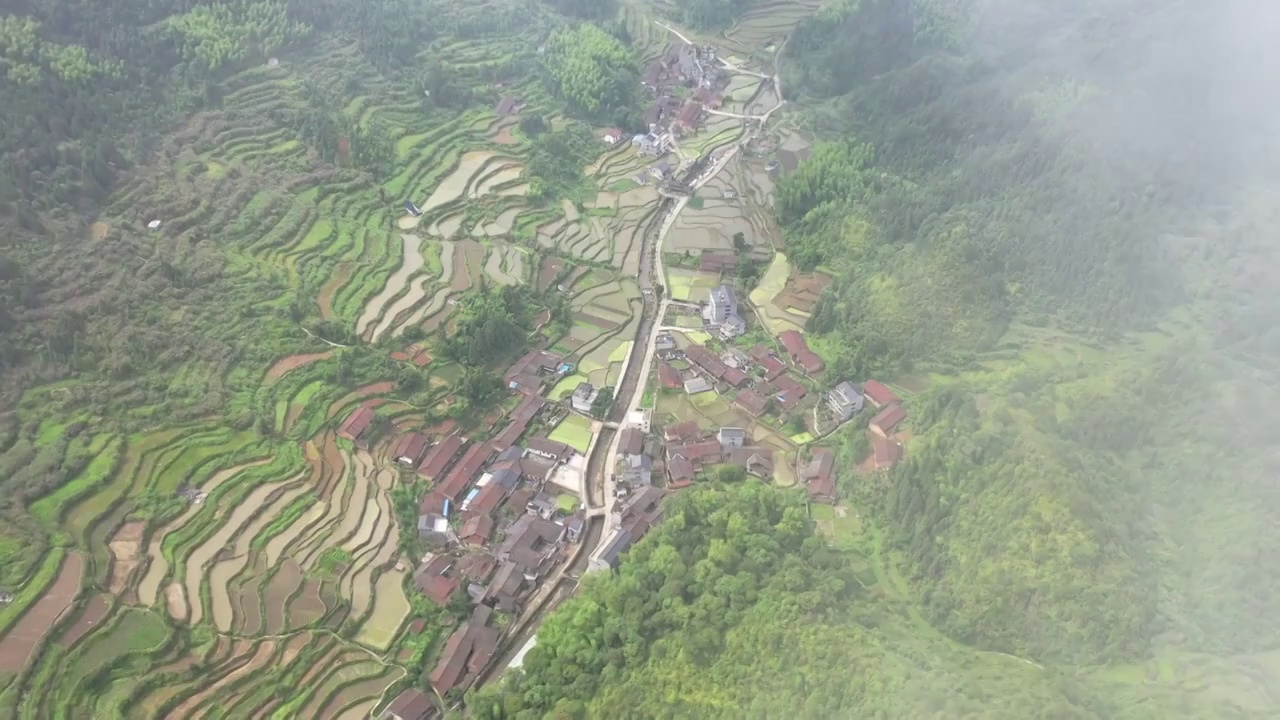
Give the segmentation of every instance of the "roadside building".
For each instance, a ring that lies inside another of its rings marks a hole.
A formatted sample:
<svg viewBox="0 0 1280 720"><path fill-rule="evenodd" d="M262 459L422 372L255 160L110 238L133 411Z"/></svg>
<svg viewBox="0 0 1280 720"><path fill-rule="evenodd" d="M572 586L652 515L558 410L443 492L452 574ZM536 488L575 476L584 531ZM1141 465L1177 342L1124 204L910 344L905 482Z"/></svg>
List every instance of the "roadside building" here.
<svg viewBox="0 0 1280 720"><path fill-rule="evenodd" d="M739 303L733 288L727 285L721 285L711 291L708 302L704 310L704 320L709 330L716 332L724 339L729 340L745 332L745 323L741 317Z"/></svg>
<svg viewBox="0 0 1280 720"><path fill-rule="evenodd" d="M595 401L599 394L599 390L595 388L592 384L585 382L581 382L575 389L571 398L571 407L578 412L590 415Z"/></svg>
<svg viewBox="0 0 1280 720"><path fill-rule="evenodd" d="M659 364L658 373L659 379L663 389L672 390L677 390L681 388L683 384L680 372L674 367L668 363L663 362Z"/></svg>
<svg viewBox="0 0 1280 720"><path fill-rule="evenodd" d="M652 460L648 455L640 454L625 455L619 462L621 467L620 480L625 483L635 486L647 486L652 484Z"/></svg>
<svg viewBox="0 0 1280 720"><path fill-rule="evenodd" d="M629 427L622 430L619 439L619 452L630 455L634 455L642 453L644 449L644 433L637 428L633 427Z"/></svg>

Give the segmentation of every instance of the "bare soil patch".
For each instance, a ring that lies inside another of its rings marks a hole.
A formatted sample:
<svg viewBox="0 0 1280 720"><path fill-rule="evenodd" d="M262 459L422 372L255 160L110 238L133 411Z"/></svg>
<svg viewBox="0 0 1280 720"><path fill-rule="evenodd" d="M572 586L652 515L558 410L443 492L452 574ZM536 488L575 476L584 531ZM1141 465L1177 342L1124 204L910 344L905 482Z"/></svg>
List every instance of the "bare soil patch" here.
<svg viewBox="0 0 1280 720"><path fill-rule="evenodd" d="M341 262L336 267L333 274L321 287L317 296L317 302L322 318L326 320L333 320L332 300L337 291L349 281L355 266L353 262Z"/></svg>
<svg viewBox="0 0 1280 720"><path fill-rule="evenodd" d="M506 125L499 128L490 138L495 144L504 145L511 145L518 144L519 140L512 134L512 126Z"/></svg>
<svg viewBox="0 0 1280 720"><path fill-rule="evenodd" d="M143 536L146 526L145 522L138 521L127 523L121 526L109 542L108 546L112 557L111 568L111 576L108 587L109 591L118 597L123 594L140 563Z"/></svg>
<svg viewBox="0 0 1280 720"><path fill-rule="evenodd" d="M293 355L283 358L275 363L267 372L265 376L265 382L271 383L276 381L291 371L308 364L330 358L334 353L333 349L325 352Z"/></svg>
<svg viewBox="0 0 1280 720"><path fill-rule="evenodd" d="M182 584L175 582L166 587L165 597L167 609L171 617L179 621L185 621L188 616L188 607L187 607L185 590Z"/></svg>
<svg viewBox="0 0 1280 720"><path fill-rule="evenodd" d="M7 635L0 639L0 672L16 672L22 669L35 647L62 614L74 601L80 591L83 561L78 553L70 553L65 557L54 582L44 596L37 600L19 619Z"/></svg>
<svg viewBox="0 0 1280 720"><path fill-rule="evenodd" d="M104 222L98 221L90 225L90 238L96 241L100 241L105 239L110 231L110 225Z"/></svg>
<svg viewBox="0 0 1280 720"><path fill-rule="evenodd" d="M110 603L108 596L96 595L89 599L79 617L68 627L59 640L60 644L68 647L74 644L97 625L106 615L110 608Z"/></svg>

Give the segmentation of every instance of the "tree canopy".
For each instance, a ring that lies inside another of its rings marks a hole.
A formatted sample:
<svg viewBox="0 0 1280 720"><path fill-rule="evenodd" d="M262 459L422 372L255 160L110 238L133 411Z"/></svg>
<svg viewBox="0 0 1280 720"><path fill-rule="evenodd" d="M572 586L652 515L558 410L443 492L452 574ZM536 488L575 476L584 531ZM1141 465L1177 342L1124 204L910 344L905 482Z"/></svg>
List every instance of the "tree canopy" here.
<svg viewBox="0 0 1280 720"><path fill-rule="evenodd" d="M573 27L561 28L552 34L545 47L544 65L550 90L566 101L573 110L592 120L630 125L629 119L636 107L639 88L639 63L634 53L616 38L590 23L583 23Z"/></svg>

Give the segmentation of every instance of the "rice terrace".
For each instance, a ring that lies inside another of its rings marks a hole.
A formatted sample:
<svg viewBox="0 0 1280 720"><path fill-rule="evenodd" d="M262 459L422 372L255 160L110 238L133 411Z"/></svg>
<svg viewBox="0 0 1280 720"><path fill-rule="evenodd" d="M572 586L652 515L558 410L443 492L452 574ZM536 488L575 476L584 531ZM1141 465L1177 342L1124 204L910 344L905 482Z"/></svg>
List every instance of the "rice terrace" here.
<svg viewBox="0 0 1280 720"><path fill-rule="evenodd" d="M784 104L774 88L778 50L795 24L816 10L817 0L762 1L725 32L696 39L727 58L702 115L662 111L663 123L684 123L677 137L623 131L569 109L538 70L549 37L572 24L543 4L503 1L431 4L429 38L388 50L291 14L293 3L256 0L233 6L278 21L283 37L225 35L244 46L222 62L205 108L174 124L105 200L74 262L91 275L93 256L127 256L134 277L164 277L175 289L112 300L116 281L102 276L96 302L125 302L172 342L124 330L94 341L113 348L108 371L34 383L0 419L0 472L60 477L24 496L29 522L0 529L0 716L16 718L365 718L414 687L444 709L487 678L489 656L456 671L450 655L460 643L488 643L497 668L535 631L541 613L572 591L605 530L621 417L634 409L665 425L693 419L746 426L775 459L777 486L795 486L800 443L777 422L748 416L729 395L652 397L658 371L647 358L657 325L680 322L668 303L704 302L723 274L706 268L716 254L743 252L768 269L750 300L760 309L762 342L803 323L802 304L823 286L791 273L772 222L771 146L806 142L773 111ZM667 3L623 0L617 19L641 68L690 51ZM506 571L524 533L560 535L523 575ZM614 393L602 413L573 400L584 385ZM162 20L177 34L216 16ZM678 341L682 349L705 336L696 322Z"/></svg>

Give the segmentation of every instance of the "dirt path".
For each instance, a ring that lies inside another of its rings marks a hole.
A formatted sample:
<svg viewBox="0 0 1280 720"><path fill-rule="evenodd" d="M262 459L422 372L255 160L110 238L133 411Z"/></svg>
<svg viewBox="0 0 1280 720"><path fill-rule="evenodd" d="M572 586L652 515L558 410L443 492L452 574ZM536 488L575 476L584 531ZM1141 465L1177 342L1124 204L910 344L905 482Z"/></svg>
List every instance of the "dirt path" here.
<svg viewBox="0 0 1280 720"><path fill-rule="evenodd" d="M421 239L414 235L401 234L403 255L401 267L389 277L386 285L382 291L368 301L363 312L356 325L356 334L363 337L367 329L381 316L384 306L403 290L410 277L420 271L424 263L420 248Z"/></svg>
<svg viewBox="0 0 1280 720"><path fill-rule="evenodd" d="M140 605L147 607L154 605L158 598L160 586L168 570L168 564L162 552L162 546L165 536L184 525L205 506L193 504L179 517L154 534L149 542L147 551L149 562L147 571L138 587L138 601ZM269 457L260 460L231 467L214 474L201 488L203 492L208 493L244 470L271 462Z"/></svg>
<svg viewBox="0 0 1280 720"><path fill-rule="evenodd" d="M36 646L63 613L74 601L80 592L83 561L80 555L73 552L66 556L53 583L45 594L34 602L4 637L0 641L0 672L17 672L23 668Z"/></svg>

